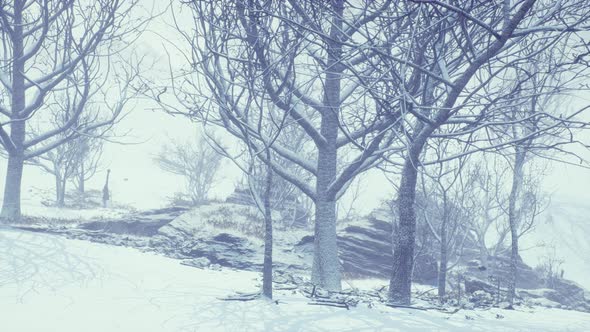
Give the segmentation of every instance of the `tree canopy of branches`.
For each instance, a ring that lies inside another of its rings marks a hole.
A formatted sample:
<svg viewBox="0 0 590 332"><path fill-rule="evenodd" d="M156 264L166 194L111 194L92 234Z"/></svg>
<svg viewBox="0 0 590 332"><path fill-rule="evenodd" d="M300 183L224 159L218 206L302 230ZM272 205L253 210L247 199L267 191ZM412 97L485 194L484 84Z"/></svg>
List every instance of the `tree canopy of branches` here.
<svg viewBox="0 0 590 332"><path fill-rule="evenodd" d="M560 128L586 127L578 119L579 113L556 109L542 109L525 118L507 119L508 104L531 99L534 94L560 94L578 88L578 82L588 68L583 60L589 53L578 32L587 29L589 17L582 1L551 2L530 0L493 2L463 2L453 5L440 1L404 1L396 10L408 13L407 19L396 24L384 27L384 34L406 36L379 57L386 65L380 67L381 77L376 83L392 91L395 96L383 95L382 101L391 100L390 105L401 110L404 127L405 152L390 159L392 164L400 167L398 238L394 243L394 267L389 289L391 301L409 305L416 225L415 197L418 175L423 165L443 162L476 152L487 151L500 151L535 136L550 135ZM542 92L525 89L517 97L512 90L519 90L532 79L567 71L571 80L558 85L546 85ZM458 148L454 152L431 159L424 152L434 139L442 138L454 142ZM503 130L507 124L535 122L535 127L525 135L508 139ZM527 72L526 68L530 62L543 63L548 67ZM573 143L572 138L567 135L560 138L560 144ZM547 56L557 49L558 56Z"/></svg>
<svg viewBox="0 0 590 332"><path fill-rule="evenodd" d="M343 1L283 1L236 1L194 2L186 3L193 15L190 29L178 19L177 26L189 49L185 55L191 65L190 71L182 73L184 79L172 87L183 108L176 111L196 117L207 123L224 127L230 133L245 142L261 160L270 165L275 173L291 183L315 202L314 258L311 278L317 285L333 290L341 289L341 268L338 258L336 231L336 202L354 178L374 165L396 137L390 128L397 126L398 117L372 101L372 85L363 79L374 70L365 51L382 38L378 24L386 24L387 15L382 15L392 2L363 2L356 6ZM285 128L303 132L308 139L305 144L314 154L312 160L283 145L279 137ZM261 153L267 146L274 156L294 165L307 176L301 177L282 167L280 162ZM154 97L169 110L173 109L172 103L161 100L159 94ZM257 129L261 127L276 129L276 136ZM308 177L315 179L315 186L304 179Z"/></svg>
<svg viewBox="0 0 590 332"><path fill-rule="evenodd" d="M184 3L192 16L188 21L175 15L177 29L186 42L181 50L190 67L172 75L173 102L161 98L166 90L154 91L154 99L170 112L182 113L225 129L239 139L278 175L294 185L315 202L313 283L331 290L340 290L341 272L337 256L336 221L336 202L356 176L382 162L384 158L401 173L397 203L398 210L393 244L394 260L388 296L393 303L410 304L416 227L416 187L422 166L442 163L481 151L506 152L510 148L535 137L550 136L557 138L551 144L537 139L537 148L556 148L576 141L569 133L574 128L584 128L588 125L577 118L585 108L574 112L552 108L540 109L515 118L509 115L515 106L539 95L562 94L579 89L578 83L586 75L588 47L579 33L588 29L590 18L583 0L546 1L528 0L482 2L462 0L452 4L436 0L380 1L354 2L342 0L320 1L286 1L240 0ZM305 146L314 151L314 158L307 158L281 143L281 134L287 127L305 133ZM279 158L293 164L316 181L314 186L280 165ZM446 140L451 148L440 154L424 153L439 140ZM515 125L528 129L521 135L507 135ZM558 76L566 72L569 79L550 82L545 78ZM541 90L530 88L533 81L543 82ZM530 70L529 63L543 64ZM273 158L262 152L270 148Z"/></svg>
<svg viewBox="0 0 590 332"><path fill-rule="evenodd" d="M37 157L29 159L27 162L40 168L47 173L53 175L55 179L56 203L57 207L65 207L65 202L66 192L68 182L74 183L78 192L84 195L85 187L85 182L91 178L97 171L102 154L104 140L110 126L106 126L102 128L87 132L83 135L64 141L64 143ZM53 111L51 124L58 127L68 121L69 111L63 108L69 106L68 102L64 102L59 104L55 103L50 106L57 108ZM85 111L81 116L80 123L86 123L97 122L89 119L97 116L96 112ZM32 128L33 135L41 130ZM62 133L57 136L60 138L68 133Z"/></svg>
<svg viewBox="0 0 590 332"><path fill-rule="evenodd" d="M114 64L110 62L112 56L140 33L147 22L146 18L132 19L129 14L139 1L102 0L98 1L68 0L63 1L33 0L0 1L1 48L3 56L0 62L0 82L2 99L0 105L0 144L8 153L8 164L1 217L9 220L20 219L20 194L24 161L37 157L68 141L101 127L111 125L119 116L128 98L127 89L136 73L126 68L117 86L121 99L113 104L111 96L105 100L103 111L110 115L97 122L83 123L79 119L89 101L100 91L108 77L112 66L122 68L121 64ZM68 104L67 120L59 125L33 134L29 125L49 110L48 101L57 99L61 95Z"/></svg>

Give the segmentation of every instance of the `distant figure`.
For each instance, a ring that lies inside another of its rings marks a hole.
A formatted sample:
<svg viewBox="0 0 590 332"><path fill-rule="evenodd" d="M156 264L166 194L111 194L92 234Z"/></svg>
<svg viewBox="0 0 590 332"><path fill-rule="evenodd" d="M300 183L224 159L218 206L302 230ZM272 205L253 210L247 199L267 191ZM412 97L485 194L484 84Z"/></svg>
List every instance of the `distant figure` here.
<svg viewBox="0 0 590 332"><path fill-rule="evenodd" d="M561 269L560 278L563 279L564 277L564 269Z"/></svg>
<svg viewBox="0 0 590 332"><path fill-rule="evenodd" d="M109 182L109 178L111 170L109 168L107 171L107 175L105 184L103 188L103 207L106 208L107 206L107 204L110 199L109 188L108 184Z"/></svg>

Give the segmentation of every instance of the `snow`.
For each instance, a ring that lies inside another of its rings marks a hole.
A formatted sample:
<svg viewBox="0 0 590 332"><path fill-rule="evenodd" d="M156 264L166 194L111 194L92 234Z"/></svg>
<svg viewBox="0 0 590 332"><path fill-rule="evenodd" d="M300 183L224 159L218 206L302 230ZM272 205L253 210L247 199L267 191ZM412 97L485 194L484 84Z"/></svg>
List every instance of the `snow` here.
<svg viewBox="0 0 590 332"><path fill-rule="evenodd" d="M47 218L49 217L53 219L67 221L86 221L98 219L119 219L128 214L130 211L126 209L118 208L115 209L111 208L78 209L72 209L60 208L53 206L44 206L40 204L30 204L26 206L26 216L41 218Z"/></svg>
<svg viewBox="0 0 590 332"><path fill-rule="evenodd" d="M522 250L521 253L525 262L532 266L539 264L545 257L553 252L558 259L563 259L564 278L573 280L589 290L590 286L590 244L586 235L590 233L590 208L587 203L578 203L573 201L553 200L549 209L539 218L539 223L532 232L523 238L523 247L530 247L532 250ZM542 247L535 247L542 243Z"/></svg>
<svg viewBox="0 0 590 332"><path fill-rule="evenodd" d="M262 300L247 302L222 301L218 299L238 291L253 292L259 287L259 273L229 270L218 271L198 269L181 265L179 261L125 247L117 247L47 235L2 228L0 232L0 304L2 330L30 332L35 331L127 331L381 331L590 331L590 314L572 311L539 308L510 311L494 309L488 311L474 310L462 310L453 315L438 312L382 307L369 308L362 304L348 311L344 309L309 305L304 297L288 292L275 292L280 305ZM382 283L378 280L351 281L355 287L374 287Z"/></svg>

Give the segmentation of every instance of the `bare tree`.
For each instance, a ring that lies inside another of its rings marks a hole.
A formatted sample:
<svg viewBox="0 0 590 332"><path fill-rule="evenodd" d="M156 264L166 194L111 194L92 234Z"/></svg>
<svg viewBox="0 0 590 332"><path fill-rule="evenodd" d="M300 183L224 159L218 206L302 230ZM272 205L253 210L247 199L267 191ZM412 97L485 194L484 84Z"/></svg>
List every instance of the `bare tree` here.
<svg viewBox="0 0 590 332"><path fill-rule="evenodd" d="M542 275L545 280L546 286L550 288L554 288L557 280L563 279L564 271L561 266L566 262L563 258L558 256L555 246L550 246L544 254L544 255L539 258L539 263L534 269Z"/></svg>
<svg viewBox="0 0 590 332"><path fill-rule="evenodd" d="M101 84L99 67L116 51L125 47L130 38L135 36L145 27L146 19L138 20L129 25L129 15L138 0L126 1L117 0L88 2L78 1L17 0L9 2L0 2L0 20L3 58L0 62L0 78L3 95L9 97L2 100L0 107L0 143L9 155L1 218L11 220L20 219L20 194L24 161L37 157L64 143L89 131L112 123L121 112L124 102L113 105L111 118L106 121L76 127L77 121L87 102ZM45 103L55 92L76 96L69 119L64 125L46 130L32 137L27 134L27 125L46 110ZM66 131L69 135L58 137ZM5 131L9 126L10 132Z"/></svg>
<svg viewBox="0 0 590 332"><path fill-rule="evenodd" d="M511 246L510 242L511 230L508 216L510 195L514 176L512 154L487 154L477 159L470 167L463 176L470 178L473 182L467 197L473 213L469 226L472 240L478 245L481 266L490 267L489 257L504 255L510 256ZM539 215L543 212L548 200L546 194L542 192L541 187L544 171L542 164L529 161L528 166L522 169L518 195L513 195L515 215L518 222L516 235L520 238L532 230Z"/></svg>
<svg viewBox="0 0 590 332"><path fill-rule="evenodd" d="M503 219L505 215L503 208L506 205L507 197L504 193L505 182L506 178L509 174L508 169L498 155L485 155L480 157L477 162L472 163L471 167L467 170L465 176L473 179L474 181L469 197L469 205L473 206L475 216L471 221L470 226L472 237L474 241L478 245L481 266L486 267L486 272L489 265L488 257L493 256L497 256L503 248L509 229Z"/></svg>
<svg viewBox="0 0 590 332"><path fill-rule="evenodd" d="M86 182L94 177L101 167L101 162L105 140L92 134L85 137L81 137L76 140L78 154L77 155L77 161L73 176L72 176L71 181L79 194L81 194L83 199L86 192Z"/></svg>
<svg viewBox="0 0 590 332"><path fill-rule="evenodd" d="M264 219L264 253L262 275L263 273L262 295L271 300L273 296L272 286L273 282L273 220L272 215L273 203L272 201L276 194L273 194L274 178L275 173L270 163L262 161L256 154L264 153L267 161L275 158L270 147L266 145L263 150L255 152L248 139L244 139L245 149L234 154L224 147L219 140L210 135L205 131L206 136L211 146L216 152L232 161L246 176L248 185L248 189L254 202ZM282 127L276 128L276 132L268 128L264 128L259 124L256 128L256 132L259 136L265 133L273 137L272 142L275 142L278 137L276 133L280 133L283 129ZM259 112L263 112L262 106ZM262 163L265 167L259 167Z"/></svg>
<svg viewBox="0 0 590 332"><path fill-rule="evenodd" d="M163 146L160 153L155 158L156 163L157 162L162 170L184 177L187 192L191 200L194 205L200 205L207 202L209 193L216 181L219 170L222 160L222 155L216 152L207 142L204 136L198 135L196 139L181 143L173 141Z"/></svg>
<svg viewBox="0 0 590 332"><path fill-rule="evenodd" d="M546 111L551 108L550 101L559 95L552 87L561 85L560 79L561 71L557 70L543 69L538 65L533 64L523 68L523 73L544 71L546 75L534 75L527 81L518 85L512 89L514 95L508 103L508 111L504 113L510 124L504 127L502 133L516 142L507 157L511 172L511 185L508 198L508 206L506 210L511 242L511 263L510 267L511 271L509 283L508 298L509 304L513 305L517 287L519 254L519 238L526 232L530 230L543 207L542 198L538 190L538 182L541 177L542 173L538 172L532 176L525 176L525 165L537 154L545 154L562 150L558 147L562 144L559 139L563 131L569 132L569 128L560 127L543 135L536 135L532 134L542 125L539 118L535 116L538 112ZM523 100L521 97L524 92L532 97Z"/></svg>
<svg viewBox="0 0 590 332"><path fill-rule="evenodd" d="M68 180L73 176L76 166L76 152L75 141L69 141L69 142L37 158L31 160L30 163L38 167L55 178L55 204L59 207L64 207L65 205L66 188Z"/></svg>
<svg viewBox="0 0 590 332"><path fill-rule="evenodd" d="M273 270L272 264L273 258L273 233L272 218L270 197L271 193L273 174L271 166L267 164L266 177L266 185L264 195L264 210L265 232L265 239L263 271L263 287L262 291L263 295L271 299L272 299L272 284L273 280L272 276ZM270 153L267 148L267 159L270 159Z"/></svg>
<svg viewBox="0 0 590 332"><path fill-rule="evenodd" d="M305 1L280 1L234 1L194 2L187 3L193 14L191 29L177 19L177 27L190 49L186 56L191 65L190 71L181 73L184 77L182 83L174 82L172 88L183 109L175 108L163 100L163 90L154 93L154 98L169 110L197 117L206 123L220 126L249 145L257 157L269 164L277 175L287 180L315 202L314 256L312 279L315 284L330 290L341 290L341 268L338 258L336 230L336 202L356 176L374 166L396 138L391 128L396 126L398 116L373 103L370 92L373 87L362 79L374 70L369 60L375 55L366 54L377 38L382 40L377 20L396 20L384 14L393 2L364 2L357 6L341 0L327 2ZM309 148L314 150L314 157L310 159L304 157L256 129L260 125L272 128L292 128L305 134L309 139ZM261 152L267 145L275 157L295 165L315 180L315 186L281 167L281 163ZM267 112L259 113L262 104Z"/></svg>
<svg viewBox="0 0 590 332"><path fill-rule="evenodd" d="M73 139L65 140L64 143L49 151L37 157L29 159L27 163L37 166L49 174L55 176L56 205L62 208L65 204L66 188L68 182L72 182L77 183L78 190L82 193L84 192L84 182L93 175L97 168L102 151L103 140L109 131L99 130L93 130ZM68 108L72 106L68 102L67 98L60 98L58 102L50 103L48 107L56 108L52 110L52 118L50 122L56 127L63 126L69 119L71 112ZM86 111L81 116L75 127L78 128L80 123L89 123L93 121L98 122L99 113ZM41 129L33 128L29 131L34 135ZM61 139L68 134L64 132L56 136Z"/></svg>
<svg viewBox="0 0 590 332"><path fill-rule="evenodd" d="M272 299L273 295L272 285L273 281L273 230L272 205L273 171L269 164L265 164L266 168L262 173L256 172L255 165L257 161L255 156L251 156L249 169L247 175L249 182L250 192L259 210L264 215L264 227L265 231L264 240L263 280L262 289L262 295L268 299ZM255 184L259 183L261 177L264 178L264 187L261 192L259 188L255 188ZM269 149L265 149L267 159L272 157Z"/></svg>
<svg viewBox="0 0 590 332"><path fill-rule="evenodd" d="M488 128L505 124L504 108L495 107L499 102L513 97L503 89L502 82L508 80L522 82L530 79L519 74L519 69L540 54L559 47L567 54L583 43L575 38L576 32L585 29L589 20L583 1L576 0L553 3L530 0L487 3L466 1L453 5L438 1L404 1L409 17L409 37L403 45L391 48L389 53L383 53L382 58L390 64L383 67L381 85L397 89L399 96L394 105L401 108L405 127L407 149L402 156L403 162L391 161L402 169L399 190L399 214L397 239L394 243L394 259L389 291L390 301L408 305L411 300L411 283L416 227L415 194L419 170L424 165L442 162L479 151L498 150L527 138L523 137L499 142L491 138ZM575 120L578 113L557 115L542 111L534 116L542 119L530 135L536 136L548 132L557 127L580 127L585 125ZM432 138L445 138L463 144L466 148L458 153L433 160L425 160L424 151ZM586 68L570 56L557 60L553 65L570 70L574 77ZM386 27L385 34L399 35L400 23ZM541 35L544 43L537 43ZM561 89L574 89L573 85ZM559 11L559 18L553 16Z"/></svg>
<svg viewBox="0 0 590 332"><path fill-rule="evenodd" d="M474 179L464 175L464 170L468 161L466 156L448 163L438 164L425 168L421 175L417 203L422 219L426 224L439 248L438 291L439 301L444 302L446 294L447 272L457 264L458 260L453 264L451 260L458 257L469 234L468 224L474 216L474 210L469 201L472 190ZM430 152L436 158L451 152L450 141L446 140L440 140L436 142L432 142Z"/></svg>

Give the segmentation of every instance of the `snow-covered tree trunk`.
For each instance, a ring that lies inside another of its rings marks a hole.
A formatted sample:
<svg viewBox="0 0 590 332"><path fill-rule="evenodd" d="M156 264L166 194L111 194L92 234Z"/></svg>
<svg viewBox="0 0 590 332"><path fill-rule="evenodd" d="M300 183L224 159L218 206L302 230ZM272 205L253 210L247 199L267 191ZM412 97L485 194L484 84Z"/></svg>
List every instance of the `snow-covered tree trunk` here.
<svg viewBox="0 0 590 332"><path fill-rule="evenodd" d="M340 101L342 66L341 62L342 52L342 46L339 41L343 26L342 16L345 4L341 0L333 2L333 10L332 23L330 31L331 41L328 46L324 93L324 108L321 121L321 134L325 139L325 145L318 147L318 159L316 189L316 212L314 250L314 257L312 271L312 281L325 289L337 291L341 290L341 271L338 254L336 227L336 199L327 192L337 175L337 142L339 127Z"/></svg>
<svg viewBox="0 0 590 332"><path fill-rule="evenodd" d="M12 221L20 220L21 214L20 198L25 157L24 156L24 144L26 133L26 125L21 113L24 109L26 104L25 93L25 72L23 54L24 54L23 31L23 20L22 13L24 4L23 1L18 0L14 2L14 29L12 33L12 43L13 59L11 71L12 75L11 108L11 122L10 126L11 132L10 138L14 147L14 151L8 151L8 163L2 209L0 213L0 218Z"/></svg>
<svg viewBox="0 0 590 332"><path fill-rule="evenodd" d="M314 254L312 270L312 281L316 284L324 288L331 290L341 290L341 270L338 257L338 253L336 227L336 200L328 196L326 192L333 179L336 175L337 152L335 146L329 146L319 149L318 158L318 173L316 185L317 196L315 202ZM322 133L327 137L336 137L337 124L332 126L330 117L327 117L322 120L323 128L325 128ZM332 115L335 117L334 113L327 113Z"/></svg>
<svg viewBox="0 0 590 332"><path fill-rule="evenodd" d="M443 215L442 222L440 228L440 261L438 275L438 293L439 299L442 303L446 294L446 282L447 278L448 258L448 241L447 237L448 215L448 204L445 196L443 203Z"/></svg>
<svg viewBox="0 0 590 332"><path fill-rule="evenodd" d="M264 195L264 220L265 226L264 249L263 278L263 283L262 292L265 297L272 299L273 295L272 289L273 277L273 231L271 207L272 174L273 174L271 167L267 165L265 190ZM271 155L267 152L267 156Z"/></svg>
<svg viewBox="0 0 590 332"><path fill-rule="evenodd" d="M389 298L391 302L398 304L409 305L411 300L411 285L414 254L414 250L416 227L415 198L418 171L416 162L418 158L407 158L404 164L401 181L399 189L398 208L399 219L394 236L393 245L393 266L389 289Z"/></svg>
<svg viewBox="0 0 590 332"><path fill-rule="evenodd" d="M512 182L511 190L509 198L508 215L511 239L510 278L508 282L508 300L511 306L513 305L516 294L516 285L518 274L517 263L518 265L519 256L518 239L519 241L517 208L516 206L522 184L526 150L517 145L513 167Z"/></svg>
<svg viewBox="0 0 590 332"><path fill-rule="evenodd" d="M314 248L314 257L312 269L312 282L326 289L334 291L341 290L341 270L338 257L338 252L336 230L336 201L318 201L316 203L316 210Z"/></svg>
<svg viewBox="0 0 590 332"><path fill-rule="evenodd" d="M22 179L24 162L22 155L9 154L6 176L2 209L0 216L0 219L7 221L19 221L21 214L21 207L20 200Z"/></svg>

